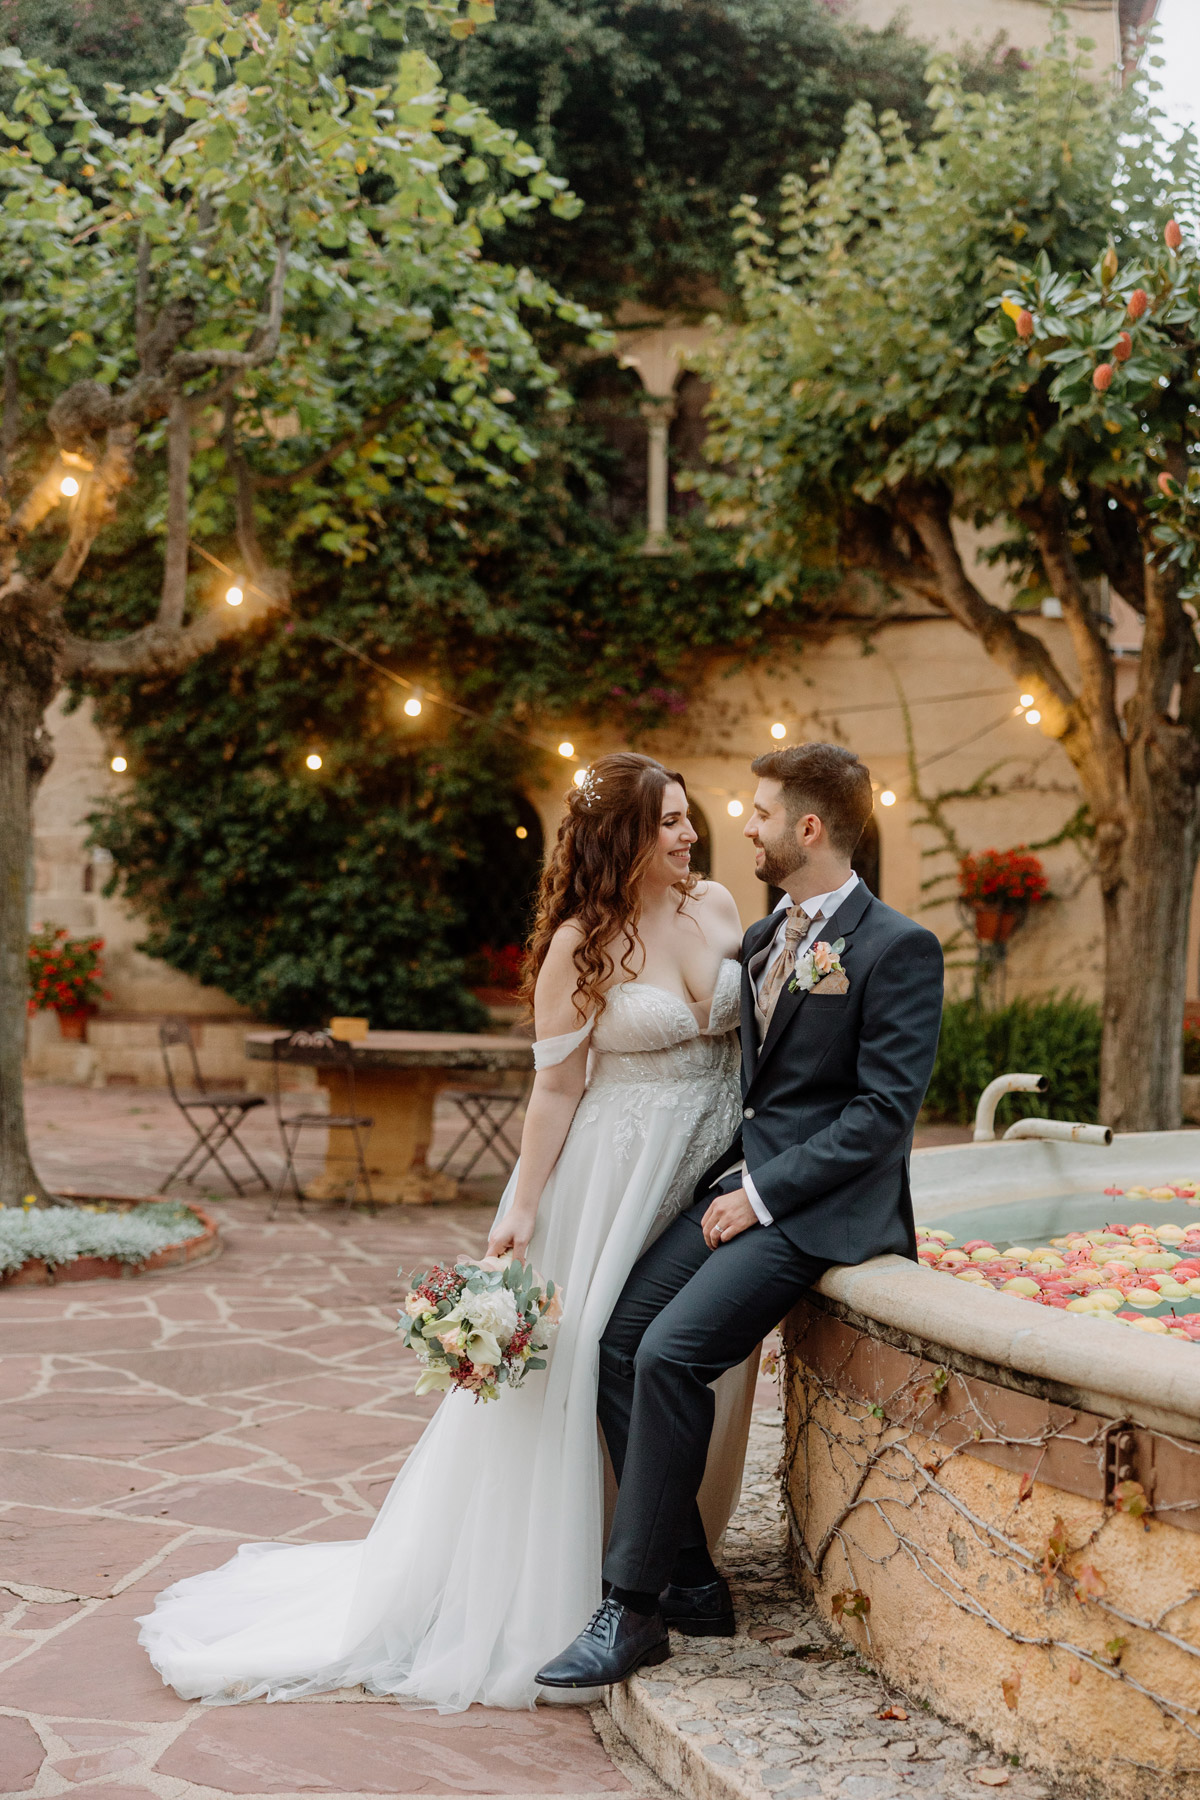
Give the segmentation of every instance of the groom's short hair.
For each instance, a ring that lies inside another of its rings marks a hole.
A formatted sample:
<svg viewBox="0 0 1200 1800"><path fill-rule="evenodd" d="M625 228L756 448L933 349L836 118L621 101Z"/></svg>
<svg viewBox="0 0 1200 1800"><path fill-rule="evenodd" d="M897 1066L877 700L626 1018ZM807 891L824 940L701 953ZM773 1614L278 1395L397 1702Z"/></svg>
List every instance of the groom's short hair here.
<svg viewBox="0 0 1200 1800"><path fill-rule="evenodd" d="M854 752L833 743L812 742L765 752L750 763L753 774L780 782L784 808L791 823L810 812L820 818L833 848L847 857L853 854L873 809L870 772Z"/></svg>

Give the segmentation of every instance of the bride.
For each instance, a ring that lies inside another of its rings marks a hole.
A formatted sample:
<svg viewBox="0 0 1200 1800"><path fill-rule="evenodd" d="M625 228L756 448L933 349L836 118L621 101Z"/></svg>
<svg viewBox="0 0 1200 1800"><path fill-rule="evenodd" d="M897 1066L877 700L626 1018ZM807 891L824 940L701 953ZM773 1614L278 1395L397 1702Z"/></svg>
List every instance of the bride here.
<svg viewBox="0 0 1200 1800"><path fill-rule="evenodd" d="M520 1161L505 1192L487 1251L526 1258L561 1287L565 1309L545 1371L490 1405L451 1390L406 1461L366 1539L338 1544L245 1544L224 1567L180 1581L159 1596L139 1635L156 1668L183 1698L214 1703L289 1699L353 1685L449 1710L531 1706L541 1693L534 1672L579 1630L599 1603L605 1477L595 1415L599 1337L635 1260L690 1199L693 1182L732 1137L740 1109L736 1043L740 922L729 892L690 873L691 826L683 780L646 756L620 752L597 760L571 795L541 886L528 972L534 991L536 1076L525 1119ZM718 1383L717 1423L701 1505L710 1541L718 1539L738 1498L755 1359Z"/></svg>

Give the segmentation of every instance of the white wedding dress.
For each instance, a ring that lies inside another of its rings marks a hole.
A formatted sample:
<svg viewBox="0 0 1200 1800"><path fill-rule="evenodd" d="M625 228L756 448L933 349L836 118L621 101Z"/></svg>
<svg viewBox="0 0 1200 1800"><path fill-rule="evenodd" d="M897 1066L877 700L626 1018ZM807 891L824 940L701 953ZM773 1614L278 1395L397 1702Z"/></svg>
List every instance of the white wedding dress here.
<svg viewBox="0 0 1200 1800"><path fill-rule="evenodd" d="M737 1050L738 964L722 963L706 1032L678 996L636 981L614 989L597 1024L534 1046L538 1067L562 1061L591 1033L589 1081L541 1202L529 1259L563 1289L564 1314L544 1372L488 1404L451 1390L413 1448L365 1540L321 1544L247 1543L224 1566L168 1587L141 1622L140 1640L165 1681L186 1699L216 1704L264 1698L277 1701L355 1685L447 1711L471 1706L528 1707L540 1696L535 1671L574 1637L600 1601L605 1482L596 1418L598 1344L607 1319L640 1252L689 1202L694 1181L732 1137L740 1111ZM701 1507L714 1543L738 1499L757 1357L718 1382L717 1423Z"/></svg>

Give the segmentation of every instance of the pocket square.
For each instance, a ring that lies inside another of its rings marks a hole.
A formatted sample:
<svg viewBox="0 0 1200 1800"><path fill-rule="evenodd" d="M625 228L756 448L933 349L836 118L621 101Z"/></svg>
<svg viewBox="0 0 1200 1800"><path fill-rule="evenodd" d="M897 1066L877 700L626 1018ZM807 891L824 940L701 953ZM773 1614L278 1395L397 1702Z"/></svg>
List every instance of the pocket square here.
<svg viewBox="0 0 1200 1800"><path fill-rule="evenodd" d="M844 971L839 969L830 973L818 982L809 990L811 996L831 995L843 995L849 992L849 985L848 978Z"/></svg>

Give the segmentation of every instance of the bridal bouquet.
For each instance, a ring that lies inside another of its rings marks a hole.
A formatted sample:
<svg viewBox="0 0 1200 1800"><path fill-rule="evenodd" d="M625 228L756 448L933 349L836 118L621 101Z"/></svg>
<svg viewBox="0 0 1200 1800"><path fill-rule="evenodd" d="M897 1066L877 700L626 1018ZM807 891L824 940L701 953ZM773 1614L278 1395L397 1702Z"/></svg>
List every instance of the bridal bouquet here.
<svg viewBox="0 0 1200 1800"><path fill-rule="evenodd" d="M519 1387L529 1372L546 1368L546 1361L536 1353L547 1349L563 1311L555 1284L509 1254L413 1274L398 1328L424 1368L415 1390L418 1395L457 1387L473 1392L477 1401L498 1398L500 1386Z"/></svg>

